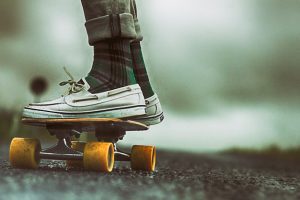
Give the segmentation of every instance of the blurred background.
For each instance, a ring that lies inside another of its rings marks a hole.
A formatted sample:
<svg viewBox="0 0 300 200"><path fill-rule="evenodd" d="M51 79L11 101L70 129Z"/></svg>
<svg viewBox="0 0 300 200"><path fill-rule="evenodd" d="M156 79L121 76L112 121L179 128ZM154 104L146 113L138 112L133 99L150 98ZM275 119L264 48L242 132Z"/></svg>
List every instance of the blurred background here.
<svg viewBox="0 0 300 200"><path fill-rule="evenodd" d="M231 0L218 1L214 0L155 0L149 1L137 0L140 22L144 36L143 47L145 58L154 88L159 95L165 112L165 123L152 127L149 132L131 133L126 136L125 144L154 144L161 148L198 152L213 152L235 147L259 149L271 145L275 145L281 148L292 148L300 146L300 34L300 1L284 0L247 0L243 1ZM78 80L89 72L92 62L93 50L88 44L84 25L85 21L80 1L68 0L26 0L0 0L0 142L6 143L13 136L36 136L44 131L20 125L20 115L23 106L38 99L44 101L59 97L67 89L58 86L59 82L68 79L63 70L64 65ZM30 85L36 77L44 77L48 83L48 90L38 97L30 92Z"/></svg>

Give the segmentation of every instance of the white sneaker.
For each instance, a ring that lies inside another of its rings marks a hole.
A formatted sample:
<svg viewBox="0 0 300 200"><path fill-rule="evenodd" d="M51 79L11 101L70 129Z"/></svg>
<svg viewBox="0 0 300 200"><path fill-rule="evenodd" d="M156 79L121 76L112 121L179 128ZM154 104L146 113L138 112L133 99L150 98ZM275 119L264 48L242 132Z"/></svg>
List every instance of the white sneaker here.
<svg viewBox="0 0 300 200"><path fill-rule="evenodd" d="M139 85L137 84L124 87L105 92L94 94L88 92L89 86L87 82L83 79L84 84L80 84L75 82L68 83L71 85L69 95L59 98L55 100L42 103L34 103L24 108L23 117L30 118L125 118L135 116L145 115L145 100Z"/></svg>
<svg viewBox="0 0 300 200"><path fill-rule="evenodd" d="M145 98L146 108L146 115L142 116L135 117L131 118L132 120L137 121L149 126L150 125L154 125L159 123L163 121L164 117L161 105L157 95L155 93L154 95L146 99Z"/></svg>

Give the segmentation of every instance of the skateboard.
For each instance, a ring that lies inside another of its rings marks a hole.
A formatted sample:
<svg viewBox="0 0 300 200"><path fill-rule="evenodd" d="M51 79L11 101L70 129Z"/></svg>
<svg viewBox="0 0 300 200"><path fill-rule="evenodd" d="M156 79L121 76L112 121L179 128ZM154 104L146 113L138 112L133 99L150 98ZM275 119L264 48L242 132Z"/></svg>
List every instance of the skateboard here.
<svg viewBox="0 0 300 200"><path fill-rule="evenodd" d="M150 146L134 145L129 153L124 152L117 148L117 141L122 140L128 131L141 131L148 130L148 126L138 122L128 120L109 118L92 118L70 119L37 119L23 118L21 123L31 126L38 126L46 128L51 135L56 136L58 143L50 148L42 149L39 139L23 138L15 138L11 141L9 156L11 166L15 168L36 169L39 165L41 159L60 160L66 160L66 167L80 167L88 171L112 172L115 161L130 161L132 170L154 171L156 163L156 150L154 146ZM72 141L72 138L79 138L82 133L94 133L98 141L88 142Z"/></svg>

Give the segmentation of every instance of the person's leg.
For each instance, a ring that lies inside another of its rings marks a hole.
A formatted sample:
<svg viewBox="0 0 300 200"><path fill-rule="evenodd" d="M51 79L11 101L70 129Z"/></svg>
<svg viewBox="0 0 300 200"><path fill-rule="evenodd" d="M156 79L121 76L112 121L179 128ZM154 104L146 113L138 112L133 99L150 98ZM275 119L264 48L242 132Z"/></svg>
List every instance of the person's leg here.
<svg viewBox="0 0 300 200"><path fill-rule="evenodd" d="M130 45L130 41L136 38L136 33L133 16L130 12L130 0L82 0L82 3L86 19L86 27L90 45L94 47L94 62L91 70L87 77L83 78L79 81L75 81L71 74L66 71L70 77L69 81L65 81L60 84L62 86L70 84L68 94L55 100L39 103L35 103L25 107L23 113L23 117L34 118L128 118L146 115L146 109L145 100L141 88L136 82L133 71Z"/></svg>
<svg viewBox="0 0 300 200"><path fill-rule="evenodd" d="M137 8L135 0L131 0L131 13L134 19L135 30L137 34L136 38L132 40L130 45L133 64L133 69L135 77L142 90L146 103L146 115L141 117L135 117L134 120L138 121L147 125L154 125L160 123L164 118L162 108L158 96L154 92L151 85L145 64L141 47L141 42L143 38L137 15Z"/></svg>
<svg viewBox="0 0 300 200"><path fill-rule="evenodd" d="M131 49L131 53L132 57L134 74L137 82L140 86L142 90L145 97L146 98L148 98L154 95L154 94L149 78L144 60L142 51L141 46L141 42L143 39L137 15L137 9L135 0L131 0L131 14L133 15L135 28L137 35L137 37L133 40L132 40L130 45Z"/></svg>
<svg viewBox="0 0 300 200"><path fill-rule="evenodd" d="M85 80L89 83L90 87L89 91L93 93L98 93L118 88L129 85L136 84L136 80L134 74L132 66L132 59L130 45L130 41L136 38L136 33L133 16L130 11L131 9L130 0L82 0L82 4L86 19L86 27L90 45L94 47L94 60L92 68Z"/></svg>

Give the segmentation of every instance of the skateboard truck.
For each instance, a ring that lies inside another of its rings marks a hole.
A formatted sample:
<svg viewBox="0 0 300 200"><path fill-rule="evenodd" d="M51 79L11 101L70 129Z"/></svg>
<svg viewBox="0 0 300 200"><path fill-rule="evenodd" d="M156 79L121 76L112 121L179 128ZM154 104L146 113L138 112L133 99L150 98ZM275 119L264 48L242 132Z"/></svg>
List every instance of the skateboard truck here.
<svg viewBox="0 0 300 200"><path fill-rule="evenodd" d="M78 151L73 150L71 147L71 141L70 137L72 136L72 132L70 135L69 131L57 131L59 130L49 128L48 130L51 135L55 135L57 137L58 141L56 145L49 148L43 150L39 153L39 157L42 159L46 159L63 160L82 160L83 158L83 153Z"/></svg>
<svg viewBox="0 0 300 200"><path fill-rule="evenodd" d="M71 136L74 136L75 134L80 136L80 132L76 130L67 130L62 131L60 127L57 131L57 128L49 127L48 126L48 130L51 135L55 135L56 136L58 140L57 144L49 148L44 149L39 153L39 157L42 159L65 160L83 160L83 153L72 149L71 146L72 146L71 141ZM99 142L109 142L113 143L114 147L114 155L115 161L131 161L130 156L131 155L122 151L118 148L116 147L116 143L125 136L126 132L121 130L117 130L112 131L108 134L104 134L98 129L97 128L96 136Z"/></svg>

